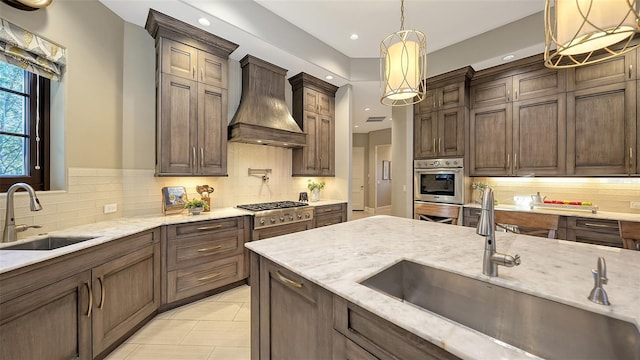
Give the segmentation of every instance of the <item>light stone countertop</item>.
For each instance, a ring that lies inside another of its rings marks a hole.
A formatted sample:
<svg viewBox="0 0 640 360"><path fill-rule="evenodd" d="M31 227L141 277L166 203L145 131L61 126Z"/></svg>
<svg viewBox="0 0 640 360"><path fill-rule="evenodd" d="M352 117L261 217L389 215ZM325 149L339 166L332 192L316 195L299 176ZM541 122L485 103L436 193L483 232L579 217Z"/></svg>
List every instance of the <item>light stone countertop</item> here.
<svg viewBox="0 0 640 360"><path fill-rule="evenodd" d="M598 210L596 214L594 214L588 210L563 209L551 208L537 207L533 209L526 207L504 204L506 205L496 205L494 209L500 210L524 212L550 214L565 216L590 218L595 219L617 220L637 222L640 222L640 214L617 212L610 212ZM464 207L475 208L481 208L481 204L471 203L463 204Z"/></svg>
<svg viewBox="0 0 640 360"><path fill-rule="evenodd" d="M513 268L499 267L499 277L491 278L482 274L484 239L476 234L474 228L462 227L388 216L374 216L368 218L259 241L247 243L246 247L336 294L421 337L464 359L530 359L536 357L475 331L397 300L359 284L362 280L403 259L456 273L631 322L640 327L640 313L637 307L640 300L640 252L508 233L496 233L498 251L507 254L521 254L522 264ZM608 306L594 304L587 299L593 284L591 269L595 267L598 256L606 257L608 282L605 287L612 305Z"/></svg>
<svg viewBox="0 0 640 360"><path fill-rule="evenodd" d="M33 250L4 250L0 251L0 274L6 272L77 251L154 228L159 226L226 218L248 215L253 216L253 212L233 207L226 208L215 208L208 212L203 212L199 215L190 215L185 212L173 215L156 215L152 216L123 218L78 226L62 230L49 232L48 235L55 236L68 236L77 237L86 236L95 238L90 240L52 250L37 251ZM309 206L319 206L346 203L342 200L322 200L315 202L309 202ZM23 242L27 242L44 236L31 236L15 242L5 244L0 242L0 248Z"/></svg>
<svg viewBox="0 0 640 360"><path fill-rule="evenodd" d="M48 233L52 236L71 236L76 237L85 236L96 237L93 239L52 250L37 251L33 250L0 250L0 274L22 267L43 261L101 244L116 239L131 235L163 225L193 222L249 215L253 216L252 212L234 208L221 208L195 215L189 215L185 213L164 216L160 215L155 216L123 218L78 226ZM22 242L27 242L44 236L32 236L12 243L0 244L0 248Z"/></svg>

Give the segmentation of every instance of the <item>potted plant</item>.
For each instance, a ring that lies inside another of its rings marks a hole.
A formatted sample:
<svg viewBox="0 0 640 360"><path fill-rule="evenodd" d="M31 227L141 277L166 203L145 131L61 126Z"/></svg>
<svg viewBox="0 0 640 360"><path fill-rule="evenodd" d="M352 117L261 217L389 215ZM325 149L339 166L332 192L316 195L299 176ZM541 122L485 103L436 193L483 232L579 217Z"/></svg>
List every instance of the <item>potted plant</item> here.
<svg viewBox="0 0 640 360"><path fill-rule="evenodd" d="M311 192L312 196L311 197L311 201L319 201L320 195L319 196L320 190L324 189L325 185L325 181L315 182L311 180L308 180L308 188Z"/></svg>
<svg viewBox="0 0 640 360"><path fill-rule="evenodd" d="M194 215L198 215L203 211L209 209L209 206L205 200L196 198L188 201L185 203L185 207L190 213Z"/></svg>

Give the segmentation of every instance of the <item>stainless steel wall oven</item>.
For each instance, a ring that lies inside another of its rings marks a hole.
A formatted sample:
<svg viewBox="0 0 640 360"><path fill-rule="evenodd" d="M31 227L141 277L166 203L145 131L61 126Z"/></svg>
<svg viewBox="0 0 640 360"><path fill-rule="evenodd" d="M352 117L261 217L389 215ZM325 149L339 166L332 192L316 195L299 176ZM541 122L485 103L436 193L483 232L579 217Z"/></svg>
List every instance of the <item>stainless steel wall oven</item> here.
<svg viewBox="0 0 640 360"><path fill-rule="evenodd" d="M449 159L414 160L414 200L419 201L460 204L464 204L465 200L465 178L462 158L452 158Z"/></svg>

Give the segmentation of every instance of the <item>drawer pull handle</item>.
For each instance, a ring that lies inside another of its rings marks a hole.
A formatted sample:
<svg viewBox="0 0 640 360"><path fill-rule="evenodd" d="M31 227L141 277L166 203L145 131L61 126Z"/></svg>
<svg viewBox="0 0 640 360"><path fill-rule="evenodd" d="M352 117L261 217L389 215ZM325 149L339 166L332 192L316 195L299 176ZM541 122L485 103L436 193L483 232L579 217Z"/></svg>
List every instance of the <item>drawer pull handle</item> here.
<svg viewBox="0 0 640 360"><path fill-rule="evenodd" d="M98 307L100 309L102 309L104 305L106 293L106 290L103 282L103 278L102 276L97 278L100 283L101 289L101 299L100 303Z"/></svg>
<svg viewBox="0 0 640 360"><path fill-rule="evenodd" d="M304 284L296 282L288 278L283 275L278 271L276 271L276 274L279 280L283 283L290 286L297 288L302 288Z"/></svg>
<svg viewBox="0 0 640 360"><path fill-rule="evenodd" d="M86 316L91 318L91 314L93 305L93 296L91 286L88 280L85 282L86 288L87 286L89 300L87 312Z"/></svg>
<svg viewBox="0 0 640 360"><path fill-rule="evenodd" d="M220 224L218 225L206 226L197 228L197 230L202 231L212 230L217 229L222 227L222 225Z"/></svg>
<svg viewBox="0 0 640 360"><path fill-rule="evenodd" d="M218 245L216 246L206 248L199 249L196 251L200 253L207 252L218 250L222 248L222 245Z"/></svg>
<svg viewBox="0 0 640 360"><path fill-rule="evenodd" d="M198 281L205 281L213 279L218 277L223 273L218 272L208 276L203 277L198 279Z"/></svg>
<svg viewBox="0 0 640 360"><path fill-rule="evenodd" d="M200 165L201 169L204 168L204 154L203 147L200 147Z"/></svg>
<svg viewBox="0 0 640 360"><path fill-rule="evenodd" d="M586 223L584 225L588 227L608 228L615 228L611 226L606 224L587 223Z"/></svg>

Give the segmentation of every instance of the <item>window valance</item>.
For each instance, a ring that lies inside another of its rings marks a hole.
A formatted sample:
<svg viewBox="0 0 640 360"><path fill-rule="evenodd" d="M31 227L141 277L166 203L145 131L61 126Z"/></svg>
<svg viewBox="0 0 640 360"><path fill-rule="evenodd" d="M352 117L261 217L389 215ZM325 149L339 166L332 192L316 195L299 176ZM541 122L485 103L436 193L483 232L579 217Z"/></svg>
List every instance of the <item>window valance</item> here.
<svg viewBox="0 0 640 360"><path fill-rule="evenodd" d="M0 60L22 68L28 71L53 80L59 80L61 75L61 69L66 63L66 48L60 46L54 43L28 31L4 19L0 19Z"/></svg>

